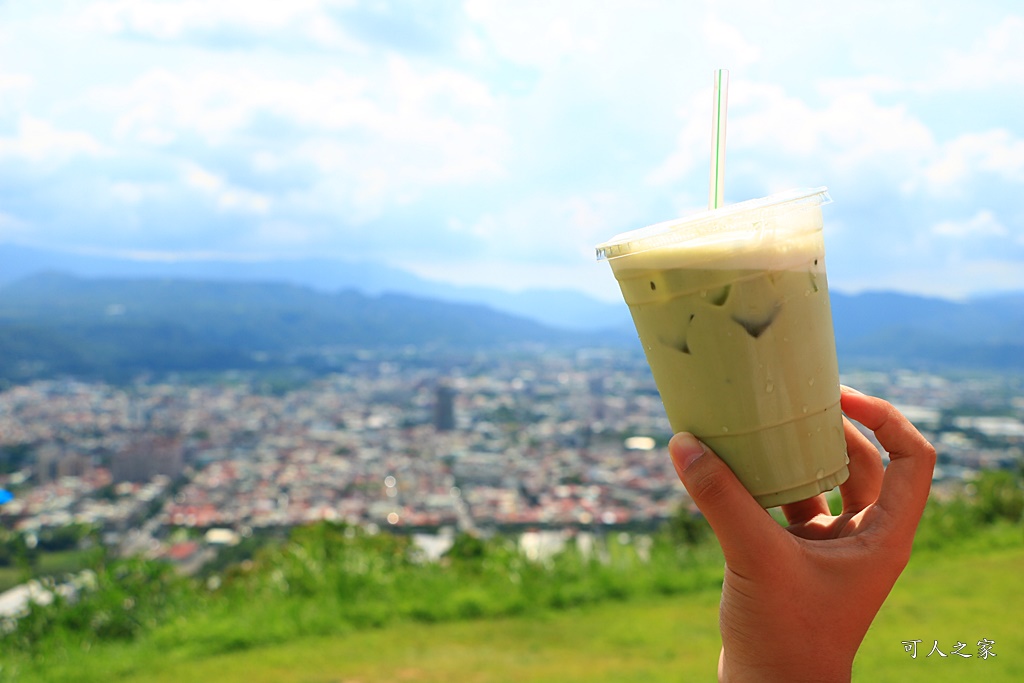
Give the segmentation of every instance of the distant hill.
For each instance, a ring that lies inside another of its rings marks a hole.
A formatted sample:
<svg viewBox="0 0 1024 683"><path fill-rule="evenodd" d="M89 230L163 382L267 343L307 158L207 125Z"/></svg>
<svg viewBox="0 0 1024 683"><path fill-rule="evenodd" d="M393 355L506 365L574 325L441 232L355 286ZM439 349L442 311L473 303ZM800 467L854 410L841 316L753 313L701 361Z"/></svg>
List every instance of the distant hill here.
<svg viewBox="0 0 1024 683"><path fill-rule="evenodd" d="M586 343L582 333L550 328L536 322L477 305L444 302L398 294L368 295L350 290L334 293L317 292L304 287L274 283L207 282L194 280L89 279L60 274L40 274L0 287L0 377L13 381L62 373L119 378L143 372L193 371L258 368L295 362L296 357L317 349L400 348L404 346L451 349L493 348L521 344L576 345Z"/></svg>
<svg viewBox="0 0 1024 683"><path fill-rule="evenodd" d="M1024 371L1024 293L981 297L962 302L889 292L872 292L853 295L831 290L830 295L840 365L844 368L857 367L936 369L978 369ZM621 335L632 331L632 322L626 322L617 329Z"/></svg>
<svg viewBox="0 0 1024 683"><path fill-rule="evenodd" d="M1024 370L1024 295L1007 295L979 298L962 302L892 293L875 292L856 295L831 294L838 353L841 361L851 364L895 365L909 367L975 368Z"/></svg>
<svg viewBox="0 0 1024 683"><path fill-rule="evenodd" d="M511 292L446 285L378 264L319 260L251 262L200 261L161 262L86 256L0 244L0 377L27 377L42 373L108 370L245 367L264 367L269 355L282 362L305 349L324 346L353 347L363 346L474 347L527 343L639 347L626 305L620 302L606 303L576 292L560 290ZM963 302L886 292L851 295L833 291L831 297L841 367L979 368L1024 371L1024 293L980 297Z"/></svg>
<svg viewBox="0 0 1024 683"><path fill-rule="evenodd" d="M320 258L239 261L200 259L164 260L145 260L84 254L6 244L0 246L0 287L39 273L57 272L89 278L197 280L205 282L272 283L296 285L327 293L353 290L369 295L397 293L445 301L478 304L514 315L529 318L549 326L573 330L600 330L631 322L624 302L606 303L570 290L530 290L511 292L493 288L459 286L424 278L402 270L376 263Z"/></svg>

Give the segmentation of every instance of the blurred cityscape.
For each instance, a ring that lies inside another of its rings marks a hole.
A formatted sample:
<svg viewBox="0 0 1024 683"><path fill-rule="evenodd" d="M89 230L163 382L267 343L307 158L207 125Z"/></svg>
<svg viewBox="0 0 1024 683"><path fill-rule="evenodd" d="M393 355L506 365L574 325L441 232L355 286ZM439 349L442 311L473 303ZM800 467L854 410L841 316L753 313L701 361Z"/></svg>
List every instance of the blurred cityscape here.
<svg viewBox="0 0 1024 683"><path fill-rule="evenodd" d="M440 361L416 352L362 352L352 357L343 373L293 383L237 374L199 380L139 382L126 386L68 380L34 382L0 391L0 488L15 492L14 498L0 507L0 526L32 536L75 523L101 528L105 544L122 553L167 559L196 568L222 548L260 530L281 529L318 520L334 520L405 533L452 535L455 531L628 530L654 527L689 503L664 450L671 431L643 356L626 350L553 350L514 353L475 353ZM849 371L841 381L894 402L939 449L933 495L959 490L978 470L1020 467L1024 448L1024 378L991 374L936 374L905 370L885 372Z"/></svg>

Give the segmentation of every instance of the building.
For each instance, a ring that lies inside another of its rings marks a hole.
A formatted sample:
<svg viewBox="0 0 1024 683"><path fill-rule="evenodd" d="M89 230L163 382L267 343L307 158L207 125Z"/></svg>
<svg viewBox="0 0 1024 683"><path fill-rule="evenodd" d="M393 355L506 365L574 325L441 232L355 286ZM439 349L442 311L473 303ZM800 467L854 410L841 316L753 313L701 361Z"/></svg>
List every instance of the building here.
<svg viewBox="0 0 1024 683"><path fill-rule="evenodd" d="M114 455L111 464L111 471L114 482L131 482L142 483L150 481L156 475L164 475L174 479L182 473L184 466L184 450L181 438L144 434L135 437L124 450Z"/></svg>
<svg viewBox="0 0 1024 683"><path fill-rule="evenodd" d="M456 393L453 388L445 384L440 384L437 388L435 394L435 401L433 417L433 422L434 426L437 431L452 431L455 427L455 421L454 406Z"/></svg>

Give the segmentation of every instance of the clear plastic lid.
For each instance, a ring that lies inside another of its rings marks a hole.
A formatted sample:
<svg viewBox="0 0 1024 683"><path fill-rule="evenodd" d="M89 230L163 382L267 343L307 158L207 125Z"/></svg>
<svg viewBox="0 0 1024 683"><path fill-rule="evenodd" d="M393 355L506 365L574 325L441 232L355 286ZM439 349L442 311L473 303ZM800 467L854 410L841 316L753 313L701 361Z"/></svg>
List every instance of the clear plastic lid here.
<svg viewBox="0 0 1024 683"><path fill-rule="evenodd" d="M597 260L609 260L659 248L745 239L762 234L766 228L775 230L780 216L796 211L817 208L832 201L825 186L812 189L794 189L758 199L750 200L680 218L673 219L617 235L596 247ZM792 224L791 231L800 232L800 222Z"/></svg>

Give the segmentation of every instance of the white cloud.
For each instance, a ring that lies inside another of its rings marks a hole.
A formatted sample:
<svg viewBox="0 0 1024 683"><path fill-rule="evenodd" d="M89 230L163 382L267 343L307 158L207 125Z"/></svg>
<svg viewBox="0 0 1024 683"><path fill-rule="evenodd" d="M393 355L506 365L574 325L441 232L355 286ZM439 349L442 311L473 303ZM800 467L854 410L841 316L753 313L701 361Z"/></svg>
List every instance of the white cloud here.
<svg viewBox="0 0 1024 683"><path fill-rule="evenodd" d="M697 93L685 106L680 108L678 118L682 122L676 137L674 149L645 178L646 182L655 186L678 185L679 181L695 168L709 167L711 139L711 89ZM727 121L727 161L729 148L729 126Z"/></svg>
<svg viewBox="0 0 1024 683"><path fill-rule="evenodd" d="M267 214L271 207L271 199L263 194L241 187L230 184L220 176L194 163L185 163L182 172L183 181L188 186L213 199L214 203L218 210L257 214Z"/></svg>
<svg viewBox="0 0 1024 683"><path fill-rule="evenodd" d="M122 146L142 144L164 149L197 136L211 149L246 160L252 170L262 173L287 173L288 169L314 169L317 174L303 189L292 189L276 204L364 223L387 209L420 199L433 188L472 185L502 177L511 145L502 123L504 111L485 83L448 68L415 64L396 56L378 63L376 70L353 75L340 69L306 80L246 69L222 69L193 73L154 70L123 86L108 87L91 94L93 106L116 117L112 134ZM260 211L268 209L268 200L235 193L222 196L220 207ZM194 171L184 177L199 184L201 179ZM276 126L280 133L267 132L267 126ZM258 134L251 131L254 125L264 126Z"/></svg>
<svg viewBox="0 0 1024 683"><path fill-rule="evenodd" d="M111 197L123 204L130 205L137 205L153 198L162 198L167 196L168 192L167 186L162 184L131 181L114 181L109 184L107 191Z"/></svg>
<svg viewBox="0 0 1024 683"><path fill-rule="evenodd" d="M1003 18L1000 23L987 30L985 36L978 41L973 51L952 51L946 55L943 66L936 77L925 84L925 89L952 91L970 91L975 98L977 91L994 88L1024 86L1024 16L1011 15Z"/></svg>
<svg viewBox="0 0 1024 683"><path fill-rule="evenodd" d="M91 4L81 15L82 22L86 27L110 34L140 36L163 41L184 40L203 34L227 33L240 31L257 37L272 34L293 34L322 47L357 47L357 43L326 13L328 9L353 6L354 2L347 0L290 0L286 2L271 0L219 0L215 2L200 0L187 0L176 2L157 2L145 0L115 0Z"/></svg>
<svg viewBox="0 0 1024 683"><path fill-rule="evenodd" d="M702 28L705 39L712 48L720 47L724 50L726 57L723 63L729 64L731 69L740 70L747 68L759 61L762 51L755 45L747 41L739 30L733 25L725 22L713 15L709 15L704 22Z"/></svg>
<svg viewBox="0 0 1024 683"><path fill-rule="evenodd" d="M396 259L390 264L429 279L465 286L482 286L519 291L527 289L561 289L581 291L599 299L610 302L621 302L621 294L614 277L607 264L595 261L591 253L588 258L580 258L568 263L549 264L524 261L512 261L499 257L488 258L460 259L455 254L438 258Z"/></svg>
<svg viewBox="0 0 1024 683"><path fill-rule="evenodd" d="M1024 184L1024 140L1013 135L1010 131L1003 129L988 130L990 131L966 133L955 138L942 146L935 158L924 171L924 176L934 193L945 194L966 188L966 183L982 173L1013 183Z"/></svg>
<svg viewBox="0 0 1024 683"><path fill-rule="evenodd" d="M960 239L967 238L992 237L1000 237L1008 235L1008 230L990 210L980 210L972 217L964 221L945 221L935 224L930 232L935 235Z"/></svg>
<svg viewBox="0 0 1024 683"><path fill-rule="evenodd" d="M889 75L869 74L849 77L832 77L818 81L816 85L820 92L832 99L854 92L866 95L896 95L906 92L908 84Z"/></svg>
<svg viewBox="0 0 1024 683"><path fill-rule="evenodd" d="M275 252L280 249L293 247L306 248L310 245L323 243L325 236L321 231L305 222L282 219L270 219L256 224L252 237L252 243L260 248L264 252L268 250Z"/></svg>
<svg viewBox="0 0 1024 683"><path fill-rule="evenodd" d="M183 171L183 176L186 184L192 187L208 193L213 193L221 191L225 184L222 178L194 164L187 164Z"/></svg>
<svg viewBox="0 0 1024 683"><path fill-rule="evenodd" d="M580 260L593 261L595 245L626 229L640 227L638 209L635 199L615 190L597 190L587 193L561 196L550 194L530 196L495 211L487 212L473 220L458 220L449 223L449 228L479 240L490 257L503 253L510 262L554 263L569 263Z"/></svg>
<svg viewBox="0 0 1024 683"><path fill-rule="evenodd" d="M91 96L95 107L119 113L114 129L118 136L143 142L152 138L163 144L184 132L197 133L211 143L221 144L242 131L263 113L309 133L359 132L363 136L443 149L461 146L461 139L482 134L497 143L501 133L494 120L501 114L485 83L445 68L417 68L404 59L393 57L375 74L355 76L339 69L307 82L248 70L203 71L195 74L154 70L126 85L98 90ZM491 145L489 155L496 151Z"/></svg>
<svg viewBox="0 0 1024 683"><path fill-rule="evenodd" d="M11 137L0 137L0 159L7 157L14 157L38 164L46 163L58 164L78 155L97 156L107 153L106 148L89 133L59 129L47 121L28 115L24 115L19 119L17 133Z"/></svg>
<svg viewBox="0 0 1024 683"><path fill-rule="evenodd" d="M707 29L718 43L710 49L701 30L706 14L704 6L693 7L691 3L670 3L647 0L598 3L587 0L566 0L556 3L534 0L507 2L499 0L468 0L463 7L471 26L467 33L487 46L482 48L472 39L463 39L466 58L486 56L490 64L515 65L530 76L530 88L517 102L524 112L544 124L543 117L585 101L603 107L605 116L615 111L629 112L637 125L641 109L650 118L663 109L674 109L693 81L709 82L712 68L726 66L733 58L749 63L750 47L732 26L709 19ZM737 46L742 54L733 55Z"/></svg>
<svg viewBox="0 0 1024 683"><path fill-rule="evenodd" d="M773 173L785 174L791 168L815 168L829 178L886 177L898 184L917 174L935 150L936 144L930 129L902 105L880 105L869 92L848 88L824 88L825 102L816 106L802 98L790 95L781 86L740 80L731 87L727 133L727 180L755 164L769 164ZM707 168L710 151L710 94L701 92L683 111L683 122L674 149L649 177L649 181L658 184L678 184L687 173Z"/></svg>
<svg viewBox="0 0 1024 683"><path fill-rule="evenodd" d="M295 111L307 107L321 115L324 105L330 101L329 93L337 91L338 84L313 83L302 86L293 82L278 80L250 71L205 70L195 74L158 69L148 72L127 85L101 88L92 93L91 98L96 108L110 111L116 115L114 133L119 138L160 146L176 141L183 134L197 134L210 143L220 144L251 122L259 111L275 113L280 109Z"/></svg>
<svg viewBox="0 0 1024 683"><path fill-rule="evenodd" d="M23 90L32 86L34 79L29 74L0 73L0 93L8 93L11 91Z"/></svg>
<svg viewBox="0 0 1024 683"><path fill-rule="evenodd" d="M584 280L586 270L615 287L605 268L593 261L592 246L613 234L705 205L710 141L711 70L731 69L726 196L818 182L832 187L830 271L893 282L948 257L983 258L994 244L1003 245L1007 262L1018 256L1019 191L1024 179L1024 130L1019 119L1024 20L1013 6L960 8L950 0L893 5L872 0L854 14L800 2L721 1L461 0L439 3L230 0L91 0L81 3L16 3L5 11L0 41L9 73L0 73L0 171L17 181L0 188L3 210L16 213L26 241L179 249L333 251L375 258L415 254L445 279L474 278L495 284ZM915 238L936 245L923 256Z"/></svg>
<svg viewBox="0 0 1024 683"><path fill-rule="evenodd" d="M773 150L773 158L788 159L817 156L826 159L828 165L845 174L884 171L906 172L922 160L935 145L929 128L900 105L886 106L878 104L870 95L863 92L849 91L833 94L822 108L815 108L771 85L750 84L739 92L735 99L738 111L730 138L739 149Z"/></svg>
<svg viewBox="0 0 1024 683"><path fill-rule="evenodd" d="M550 12L550 4L537 0L512 3L496 2L485 0L467 0L465 7L466 15L485 32L492 47L501 55L517 63L538 66L552 65L564 57L571 58L593 53L606 43L605 37L616 23L615 18L624 9L614 4L596 12L593 3L582 0L567 0L561 3L557 13Z"/></svg>

